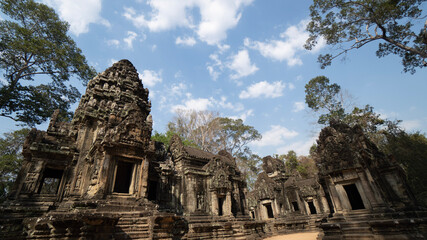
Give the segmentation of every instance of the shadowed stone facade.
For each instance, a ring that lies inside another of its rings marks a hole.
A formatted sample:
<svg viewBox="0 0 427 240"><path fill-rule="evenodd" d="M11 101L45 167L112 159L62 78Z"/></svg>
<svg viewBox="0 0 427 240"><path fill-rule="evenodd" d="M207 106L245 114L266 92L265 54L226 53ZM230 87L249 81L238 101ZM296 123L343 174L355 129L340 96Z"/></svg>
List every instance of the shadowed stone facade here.
<svg viewBox="0 0 427 240"><path fill-rule="evenodd" d="M249 194L243 177L230 153L223 151L214 154L183 145L179 137L174 135L167 150L162 143L151 141L152 119L150 112L151 104L148 98L148 89L144 88L133 65L128 60L121 60L90 81L71 122L67 123L58 121L58 110L53 115L47 131L31 130L23 147L24 161L9 200L0 207L0 239L259 239L269 235L296 231L321 230L323 239L423 239L426 229L426 213L418 207L406 183L404 173L397 163L383 155L363 134L361 129L335 123L322 130L318 142L318 159L319 175L303 178L296 172L289 173L282 161L267 156L263 160L263 171L258 177L253 191Z"/></svg>

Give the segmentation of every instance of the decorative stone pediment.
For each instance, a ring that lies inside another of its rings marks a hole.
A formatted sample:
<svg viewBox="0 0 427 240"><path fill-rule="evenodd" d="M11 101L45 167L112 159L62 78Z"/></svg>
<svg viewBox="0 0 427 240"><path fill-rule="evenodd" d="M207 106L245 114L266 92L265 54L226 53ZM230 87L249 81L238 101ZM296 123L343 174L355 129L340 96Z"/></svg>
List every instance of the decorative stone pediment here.
<svg viewBox="0 0 427 240"><path fill-rule="evenodd" d="M216 171L212 178L211 177L212 181L211 188L219 191L222 192L230 191L232 189L232 185L230 179L229 181L229 176L225 170L220 168L218 171Z"/></svg>
<svg viewBox="0 0 427 240"><path fill-rule="evenodd" d="M359 126L350 127L349 125L339 122L331 122L330 126L323 129L319 135L317 151L317 163L320 173L327 174L332 172L355 168L366 168L375 165L377 166L386 164L385 157L378 149L376 145L369 140L364 134L362 128Z"/></svg>
<svg viewBox="0 0 427 240"><path fill-rule="evenodd" d="M277 184L270 178L268 176L265 172L261 172L263 173L259 174L254 186L253 196L259 201L259 200L268 199L273 199L275 198L276 186Z"/></svg>
<svg viewBox="0 0 427 240"><path fill-rule="evenodd" d="M262 167L264 171L265 172L269 174L269 173L280 172L284 173L286 170L285 163L282 161L278 159L276 159L270 156L267 156L262 159L263 163Z"/></svg>

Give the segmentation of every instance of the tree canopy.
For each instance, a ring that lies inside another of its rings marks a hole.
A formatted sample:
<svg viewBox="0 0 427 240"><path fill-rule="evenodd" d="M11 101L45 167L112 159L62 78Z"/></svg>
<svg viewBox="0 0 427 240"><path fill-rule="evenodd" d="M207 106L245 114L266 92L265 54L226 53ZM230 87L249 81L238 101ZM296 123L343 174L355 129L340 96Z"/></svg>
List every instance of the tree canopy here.
<svg viewBox="0 0 427 240"><path fill-rule="evenodd" d="M408 182L418 202L427 207L427 177L426 173L427 169L427 137L419 132L411 133L407 133L401 130L386 134L387 138L386 144L381 144L381 149L387 154L394 157L403 167L406 173Z"/></svg>
<svg viewBox="0 0 427 240"><path fill-rule="evenodd" d="M241 119L235 119L220 117L218 113L209 111L193 111L181 110L176 112L176 115L168 125L168 129L165 135L155 133L152 139L168 139L175 133L179 135L183 140L195 145L202 150L216 153L221 150L225 150L231 153L236 159L237 165L242 172L250 186L254 183L259 172L258 166L261 162L261 158L252 152L247 145L252 141L259 140L262 136L253 126L245 125ZM157 137L165 136L161 138Z"/></svg>
<svg viewBox="0 0 427 240"><path fill-rule="evenodd" d="M39 124L49 118L55 109L61 109L61 117L66 117L71 104L76 102L80 95L79 91L71 85L67 86L67 82L73 74L85 83L96 74L95 70L89 66L81 51L71 37L66 34L69 27L68 23L61 21L53 9L41 3L37 3L32 0L0 0L0 10L8 17L0 22L0 69L4 77L0 84L0 116L7 117L31 126Z"/></svg>
<svg viewBox="0 0 427 240"><path fill-rule="evenodd" d="M322 55L318 56L322 68L331 64L332 60L354 49L358 49L369 43L376 41L379 42L378 49L375 54L379 57L383 57L390 54L396 54L402 58L403 70L406 72L415 73L416 69L426 67L427 49L427 17L423 11L421 5L427 0L313 0L313 4L310 7L310 14L311 20L307 28L310 34L310 36L306 43L305 48L311 50L318 42L320 37L325 39L327 44L337 47L338 53Z"/></svg>
<svg viewBox="0 0 427 240"><path fill-rule="evenodd" d="M0 202L2 202L10 191L13 184L20 168L23 157L22 154L22 147L24 143L25 139L29 132L29 129L23 129L14 131L14 132L5 133L4 137L0 138Z"/></svg>

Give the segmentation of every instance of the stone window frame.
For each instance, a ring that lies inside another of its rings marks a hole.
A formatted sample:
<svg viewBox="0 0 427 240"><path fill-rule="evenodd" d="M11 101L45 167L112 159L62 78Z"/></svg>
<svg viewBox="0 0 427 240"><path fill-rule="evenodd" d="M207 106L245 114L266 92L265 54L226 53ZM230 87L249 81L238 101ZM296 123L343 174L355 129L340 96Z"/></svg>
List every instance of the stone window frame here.
<svg viewBox="0 0 427 240"><path fill-rule="evenodd" d="M50 197L59 199L63 192L65 187L65 171L66 169L64 167L47 164L45 164L40 172L38 183L35 190L35 197L43 197L41 198ZM41 189L42 189L45 177L45 173L47 169L57 170L62 171L61 177L59 180L58 188L56 192L57 193L40 193Z"/></svg>
<svg viewBox="0 0 427 240"><path fill-rule="evenodd" d="M111 171L109 175L111 176L110 181L109 193L114 196L134 196L138 193L138 189L134 188L137 183L137 176L141 174L140 168L141 164L141 160L139 159L134 159L125 157L118 155L113 155L111 156L113 164ZM129 187L129 191L128 193L124 193L114 192L114 191L116 180L117 169L119 161L130 163L133 165L132 168L132 172L131 181Z"/></svg>

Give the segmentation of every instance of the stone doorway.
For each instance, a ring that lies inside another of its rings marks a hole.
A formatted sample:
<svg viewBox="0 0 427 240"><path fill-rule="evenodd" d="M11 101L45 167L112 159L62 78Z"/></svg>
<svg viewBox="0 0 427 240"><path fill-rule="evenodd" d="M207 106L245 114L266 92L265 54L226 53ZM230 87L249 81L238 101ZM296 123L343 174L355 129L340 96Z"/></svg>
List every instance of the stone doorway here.
<svg viewBox="0 0 427 240"><path fill-rule="evenodd" d="M311 215L312 214L317 214L317 211L315 206L313 202L311 201L309 202L307 202L310 210Z"/></svg>
<svg viewBox="0 0 427 240"><path fill-rule="evenodd" d="M350 185L345 185L343 186L346 192L350 203L352 208L352 210L365 209L361 196L355 184L348 184Z"/></svg>
<svg viewBox="0 0 427 240"><path fill-rule="evenodd" d="M130 193L130 188L132 180L133 166L135 164L133 164L129 162L122 161L118 161L117 163L116 170L114 186L114 188L113 192L120 193Z"/></svg>
<svg viewBox="0 0 427 240"><path fill-rule="evenodd" d="M292 205L294 209L294 211L299 211L299 207L297 202L292 202Z"/></svg>
<svg viewBox="0 0 427 240"><path fill-rule="evenodd" d="M225 197L218 197L218 216L222 216L224 212L223 210L225 209L223 209L224 205Z"/></svg>
<svg viewBox="0 0 427 240"><path fill-rule="evenodd" d="M158 182L156 181L150 180L148 184L148 200L154 201L157 200L157 190Z"/></svg>
<svg viewBox="0 0 427 240"><path fill-rule="evenodd" d="M268 204L264 204L264 206L266 209L268 218L274 218L273 210L271 204L272 203L266 203Z"/></svg>
<svg viewBox="0 0 427 240"><path fill-rule="evenodd" d="M63 173L63 170L54 169L50 168L45 168L39 189L38 188L38 193L41 194L57 194L61 181Z"/></svg>

